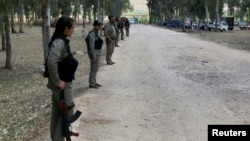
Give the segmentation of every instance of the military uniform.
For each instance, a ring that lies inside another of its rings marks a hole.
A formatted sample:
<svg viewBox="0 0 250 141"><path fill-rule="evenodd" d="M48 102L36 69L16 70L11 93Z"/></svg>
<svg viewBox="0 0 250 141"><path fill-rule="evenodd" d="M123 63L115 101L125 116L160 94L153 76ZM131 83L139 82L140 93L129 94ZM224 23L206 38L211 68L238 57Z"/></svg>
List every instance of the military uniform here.
<svg viewBox="0 0 250 141"><path fill-rule="evenodd" d="M106 45L107 49L106 58L107 64L111 65L115 63L112 60L112 55L114 51L116 36L117 38L116 33L116 28L114 23L109 23L111 22L107 23L104 26L104 35L106 38Z"/></svg>
<svg viewBox="0 0 250 141"><path fill-rule="evenodd" d="M122 18L119 23L118 25L120 26L118 26L120 31L121 36L121 40L124 40L124 27L125 23L124 18Z"/></svg>
<svg viewBox="0 0 250 141"><path fill-rule="evenodd" d="M99 64L101 53L101 49L103 41L102 40L98 34L98 31L94 29L93 30L89 32L88 39L88 55L90 59L90 63L91 67L89 77L89 87L95 87L97 84L100 85L96 82L96 78L97 72L99 68ZM92 61L93 58L95 58L95 62ZM97 45L98 44L100 45Z"/></svg>
<svg viewBox="0 0 250 141"><path fill-rule="evenodd" d="M69 44L69 40L65 38L64 40L60 38L57 38L52 42L47 60L47 65L49 73L49 77L47 86L52 92L52 112L50 130L51 139L54 141L64 141L62 120L61 117L59 107L61 90L57 87L61 81L61 78L59 77L58 70L58 62L62 62L68 55L69 53L66 47L67 46L65 42L66 40L67 44ZM64 91L64 95L65 95L64 99L67 106L71 106L75 104L74 103L72 91L72 82L69 82L65 81L65 82L67 86ZM68 116L72 116L73 114L73 108L71 108L68 112L67 110Z"/></svg>
<svg viewBox="0 0 250 141"><path fill-rule="evenodd" d="M128 18L125 22L126 37L127 36L129 36L129 32L130 24Z"/></svg>
<svg viewBox="0 0 250 141"><path fill-rule="evenodd" d="M119 19L114 22L116 33L115 47L119 47L118 43L120 34L119 29Z"/></svg>

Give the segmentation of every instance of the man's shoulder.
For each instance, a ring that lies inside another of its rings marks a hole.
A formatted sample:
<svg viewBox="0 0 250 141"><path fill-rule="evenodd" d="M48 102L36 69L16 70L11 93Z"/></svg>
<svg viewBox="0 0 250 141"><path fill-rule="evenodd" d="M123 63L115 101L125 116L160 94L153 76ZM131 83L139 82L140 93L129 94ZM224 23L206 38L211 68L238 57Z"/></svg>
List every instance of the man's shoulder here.
<svg viewBox="0 0 250 141"><path fill-rule="evenodd" d="M105 22L104 26L108 26L112 24L108 23L110 22L106 23Z"/></svg>
<svg viewBox="0 0 250 141"><path fill-rule="evenodd" d="M90 30L92 31L89 31L87 38L93 38L97 35L95 34L99 34L94 30Z"/></svg>
<svg viewBox="0 0 250 141"><path fill-rule="evenodd" d="M89 31L89 34L94 34L95 32L95 30L93 29Z"/></svg>
<svg viewBox="0 0 250 141"><path fill-rule="evenodd" d="M52 43L53 46L63 46L65 43L65 41L61 38L56 38Z"/></svg>

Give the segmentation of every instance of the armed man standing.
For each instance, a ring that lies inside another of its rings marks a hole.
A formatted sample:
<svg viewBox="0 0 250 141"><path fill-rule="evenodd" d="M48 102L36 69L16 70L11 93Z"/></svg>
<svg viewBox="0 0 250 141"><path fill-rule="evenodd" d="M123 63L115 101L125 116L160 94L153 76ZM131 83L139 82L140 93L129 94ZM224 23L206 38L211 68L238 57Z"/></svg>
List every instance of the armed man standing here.
<svg viewBox="0 0 250 141"><path fill-rule="evenodd" d="M101 54L101 50L103 43L103 41L98 34L98 32L102 27L103 24L97 20L93 23L94 30L90 31L86 39L86 41L88 48L87 47L88 54L90 61L91 69L90 67L89 82L89 88L93 88L97 89L102 86L96 82L96 78L97 72L99 68L99 62Z"/></svg>
<svg viewBox="0 0 250 141"><path fill-rule="evenodd" d="M105 24L104 29L104 35L106 38L106 45L107 49L106 56L106 60L108 65L111 65L115 64L112 60L112 55L114 51L116 36L115 20L115 18L116 17L112 16L107 17L109 18L109 22Z"/></svg>

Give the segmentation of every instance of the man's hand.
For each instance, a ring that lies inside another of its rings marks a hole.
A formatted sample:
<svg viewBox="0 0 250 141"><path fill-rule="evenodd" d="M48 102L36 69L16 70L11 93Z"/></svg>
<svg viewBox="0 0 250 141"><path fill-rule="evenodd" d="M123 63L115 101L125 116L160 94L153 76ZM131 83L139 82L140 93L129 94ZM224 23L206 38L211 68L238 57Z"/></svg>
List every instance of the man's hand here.
<svg viewBox="0 0 250 141"><path fill-rule="evenodd" d="M112 39L110 38L105 39L109 42L112 42Z"/></svg>
<svg viewBox="0 0 250 141"><path fill-rule="evenodd" d="M67 86L65 82L64 81L60 81L59 85L57 86L60 90L64 90Z"/></svg>
<svg viewBox="0 0 250 141"><path fill-rule="evenodd" d="M96 62L96 58L92 58L91 61L91 62L95 63Z"/></svg>

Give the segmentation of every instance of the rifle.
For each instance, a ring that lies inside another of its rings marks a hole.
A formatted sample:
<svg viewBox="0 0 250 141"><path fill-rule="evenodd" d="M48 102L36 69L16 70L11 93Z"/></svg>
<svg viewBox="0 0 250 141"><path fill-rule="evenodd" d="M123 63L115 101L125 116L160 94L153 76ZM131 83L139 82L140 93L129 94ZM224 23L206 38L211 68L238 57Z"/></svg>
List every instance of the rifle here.
<svg viewBox="0 0 250 141"><path fill-rule="evenodd" d="M71 131L72 127L71 128L71 123L72 123L78 119L80 117L81 113L81 112L77 110L75 114L71 116L68 116L67 114L68 110L72 109L75 105L69 106L67 106L64 100L64 91L61 91L60 98L60 103L59 107L61 112L61 116L63 125L63 134L66 139L66 141L71 141L71 136L79 136L79 133L78 133Z"/></svg>

